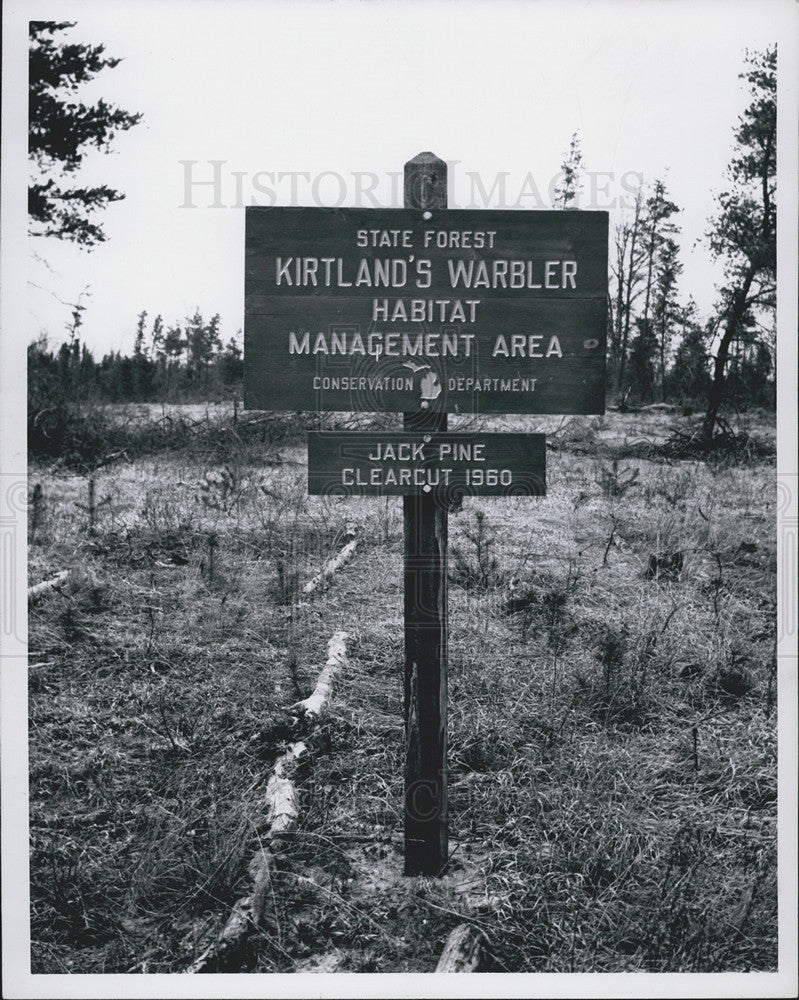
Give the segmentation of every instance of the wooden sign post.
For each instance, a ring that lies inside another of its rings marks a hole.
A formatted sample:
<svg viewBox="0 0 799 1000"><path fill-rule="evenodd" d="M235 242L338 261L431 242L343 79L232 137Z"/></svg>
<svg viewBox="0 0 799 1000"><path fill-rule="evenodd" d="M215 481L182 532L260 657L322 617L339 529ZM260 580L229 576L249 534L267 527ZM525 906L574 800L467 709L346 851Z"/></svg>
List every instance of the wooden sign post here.
<svg viewBox="0 0 799 1000"><path fill-rule="evenodd" d="M404 533L404 614L405 650L404 703L405 733L405 875L441 875L448 857L447 748L447 557L448 519L446 505L431 495L412 495L403 497ZM422 153L404 165L404 207L423 211L425 220L431 222L436 211L447 208L447 164L432 153ZM447 431L447 413L405 412L404 427L405 431L434 433Z"/></svg>
<svg viewBox="0 0 799 1000"><path fill-rule="evenodd" d="M545 441L542 434L447 433L447 413L600 414L604 412L608 218L605 212L448 210L446 163L431 153L421 153L404 166L404 209L247 208L246 215L245 338L245 407L250 409L403 412L403 431L387 433L323 433L309 435L309 493L404 496L404 562L405 874L441 875L448 859L447 752L447 509L461 495L543 495L545 491Z"/></svg>

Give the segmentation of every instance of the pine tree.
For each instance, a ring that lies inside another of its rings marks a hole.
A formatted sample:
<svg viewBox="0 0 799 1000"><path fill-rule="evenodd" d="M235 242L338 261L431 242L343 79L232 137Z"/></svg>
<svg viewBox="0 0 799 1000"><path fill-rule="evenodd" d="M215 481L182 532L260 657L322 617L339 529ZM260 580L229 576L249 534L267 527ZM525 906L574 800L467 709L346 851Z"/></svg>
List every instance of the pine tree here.
<svg viewBox="0 0 799 1000"><path fill-rule="evenodd" d="M691 298L681 315L682 335L675 354L673 365L667 376L667 385L669 397L685 405L692 405L705 398L710 383L708 343L715 333L712 322L704 329L699 321L697 307Z"/></svg>
<svg viewBox="0 0 799 1000"><path fill-rule="evenodd" d="M78 379L81 387L81 393L85 398L93 395L97 372L97 367L92 354L85 344L82 344Z"/></svg>
<svg viewBox="0 0 799 1000"><path fill-rule="evenodd" d="M134 398L138 400L147 400L152 396L156 364L150 359L148 346L145 341L145 334L147 311L143 310L137 318L137 322L133 356L131 360L132 369L133 393Z"/></svg>
<svg viewBox="0 0 799 1000"><path fill-rule="evenodd" d="M224 385L229 386L234 384L243 378L243 370L242 351L236 339L231 337L220 356L219 360L220 374L221 379Z"/></svg>
<svg viewBox="0 0 799 1000"><path fill-rule="evenodd" d="M658 381L661 401L665 400L667 361L667 357L675 328L680 318L680 310L677 298L677 281L682 271L682 265L679 259L679 247L671 237L667 235L660 246L656 266L654 297L652 311L652 326L658 342Z"/></svg>
<svg viewBox="0 0 799 1000"><path fill-rule="evenodd" d="M561 166L560 179L555 187L554 208L559 209L565 209L569 207L577 208L578 206L583 171L581 145L579 134L576 130L572 136L569 149L565 155Z"/></svg>
<svg viewBox="0 0 799 1000"><path fill-rule="evenodd" d="M220 318L217 313L207 324L198 308L191 317L187 318L185 331L187 343L188 361L191 376L197 385L201 382L207 386L209 366L214 354L221 346L219 332Z"/></svg>
<svg viewBox="0 0 799 1000"><path fill-rule="evenodd" d="M156 368L155 380L157 384L158 391L162 393L166 391L167 383L167 364L165 348L165 336L162 316L158 314L154 319L151 331L151 355L154 361Z"/></svg>
<svg viewBox="0 0 799 1000"><path fill-rule="evenodd" d="M637 332L631 344L629 364L629 382L630 394L637 400L641 402L652 402L654 397L655 373L655 361L657 354L657 340L650 320L643 317L636 317Z"/></svg>
<svg viewBox="0 0 799 1000"><path fill-rule="evenodd" d="M158 314L154 319L151 331L151 341L152 353L156 358L164 354L164 328L162 315Z"/></svg>
<svg viewBox="0 0 799 1000"><path fill-rule="evenodd" d="M681 270L677 246L672 236L679 231L672 218L680 209L668 198L664 181L656 180L650 195L645 199L639 189L632 220L624 220L617 225L614 238L615 258L610 266L616 286L610 297L615 304L613 323L610 332L611 371L615 373L615 386L624 406L629 393L641 399L653 399L655 383L659 384L662 397L669 342L676 310L676 282ZM642 312L634 317L634 306L642 305ZM650 377L651 384L644 386L641 380ZM635 372L629 367L635 358ZM634 321L636 333L631 339ZM659 364L653 364L657 356Z"/></svg>
<svg viewBox="0 0 799 1000"><path fill-rule="evenodd" d="M708 234L711 253L725 262L725 282L720 291L721 336L713 367L713 380L708 393L708 405L701 433L705 441L712 438L727 385L727 373L731 345L740 332L745 317L754 309L771 311L775 308L776 285L776 138L777 117L776 86L776 46L759 53L747 53L747 67L739 76L749 84L751 100L740 119L734 133L736 147L728 169L730 187L717 198L719 209Z"/></svg>
<svg viewBox="0 0 799 1000"><path fill-rule="evenodd" d="M175 390L180 374L180 360L187 346L187 340L180 325L172 325L167 330L164 336L164 352L166 356L166 387L168 394Z"/></svg>
<svg viewBox="0 0 799 1000"><path fill-rule="evenodd" d="M51 22L31 21L29 33L29 157L36 176L30 180L28 194L29 227L31 235L56 237L90 247L106 239L103 230L92 218L97 211L124 197L122 193L106 185L87 187L67 183L83 162L90 146L106 152L115 134L129 129L140 121L141 115L128 113L101 100L88 106L75 98L76 93L82 85L91 81L103 70L117 65L120 60L104 56L104 46L64 41L56 37L74 26L75 22Z"/></svg>
<svg viewBox="0 0 799 1000"><path fill-rule="evenodd" d="M136 333L134 343L134 356L138 358L147 356L147 348L144 341L145 324L147 316L147 311L143 310L137 318L137 322Z"/></svg>
<svg viewBox="0 0 799 1000"><path fill-rule="evenodd" d="M673 215L679 211L679 207L667 198L664 181L657 179L654 184L653 192L647 199L645 204L644 237L646 260L646 278L644 290L644 299L643 320L648 323L650 316L650 307L659 258L666 240L671 239L678 229L675 223L671 221Z"/></svg>
<svg viewBox="0 0 799 1000"><path fill-rule="evenodd" d="M633 311L634 306L641 293L641 287L644 276L645 257L642 234L643 224L643 196L639 188L634 206L632 219L624 219L616 227L614 236L615 258L611 266L615 284L615 304L610 342L611 366L616 390L622 393L627 392L627 367Z"/></svg>

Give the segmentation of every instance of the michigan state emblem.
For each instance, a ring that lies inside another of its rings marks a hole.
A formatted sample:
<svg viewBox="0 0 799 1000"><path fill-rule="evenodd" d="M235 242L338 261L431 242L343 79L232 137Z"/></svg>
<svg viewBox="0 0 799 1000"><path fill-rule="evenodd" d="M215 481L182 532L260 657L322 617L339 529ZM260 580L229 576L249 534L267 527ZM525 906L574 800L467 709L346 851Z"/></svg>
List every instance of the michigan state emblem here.
<svg viewBox="0 0 799 1000"><path fill-rule="evenodd" d="M431 370L429 365L419 365L413 362L406 362L403 366L410 369L416 374L424 372L420 379L419 389L421 401L431 401L437 399L442 392L442 388L436 373Z"/></svg>

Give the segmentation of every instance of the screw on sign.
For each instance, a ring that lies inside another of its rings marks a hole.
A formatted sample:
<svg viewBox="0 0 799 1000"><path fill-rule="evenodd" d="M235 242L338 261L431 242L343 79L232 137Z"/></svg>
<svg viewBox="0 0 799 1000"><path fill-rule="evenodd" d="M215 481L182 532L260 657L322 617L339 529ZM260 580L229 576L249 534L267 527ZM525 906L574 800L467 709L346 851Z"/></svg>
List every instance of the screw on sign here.
<svg viewBox="0 0 799 1000"><path fill-rule="evenodd" d="M309 435L309 493L352 495L402 495L404 516L405 754L405 874L441 875L448 859L447 765L447 509L463 495L538 496L545 494L545 438L539 434L447 433L447 413L600 414L604 412L608 213L563 211L447 210L447 163L426 151L405 164L403 209L247 208L246 213L245 340L245 405L248 409L402 412L404 430L390 433L324 432Z"/></svg>

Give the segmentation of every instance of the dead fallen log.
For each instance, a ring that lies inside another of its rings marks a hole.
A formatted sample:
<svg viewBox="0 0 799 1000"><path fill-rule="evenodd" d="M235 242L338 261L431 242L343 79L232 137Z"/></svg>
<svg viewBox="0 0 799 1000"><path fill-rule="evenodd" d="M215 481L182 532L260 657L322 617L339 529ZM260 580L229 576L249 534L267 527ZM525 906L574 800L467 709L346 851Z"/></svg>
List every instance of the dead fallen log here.
<svg viewBox="0 0 799 1000"><path fill-rule="evenodd" d="M315 591L347 563L354 553L358 543L358 539L354 536L340 551L337 555L326 563L320 572L304 585L302 593L305 595L309 595Z"/></svg>
<svg viewBox="0 0 799 1000"><path fill-rule="evenodd" d="M305 743L298 742L291 745L286 753L279 758L267 786L266 797L269 813L269 840L274 840L290 833L296 825L299 814L296 788L291 778L295 763L306 751Z"/></svg>
<svg viewBox="0 0 799 1000"><path fill-rule="evenodd" d="M240 954L250 934L263 925L271 895L271 873L275 856L281 852L287 839L295 829L299 818L299 804L294 775L299 760L306 752L306 744L297 741L278 759L267 784L265 796L268 829L261 839L261 846L249 864L249 873L253 883L250 893L237 901L222 931L187 971L192 974L224 971L235 955ZM314 690L309 697L291 707L293 711L299 710L307 723L312 723L325 713L329 705L335 676L346 663L346 632L336 631L328 642L328 659L321 671Z"/></svg>
<svg viewBox="0 0 799 1000"><path fill-rule="evenodd" d="M469 924L460 924L451 933L446 943L436 968L436 972L452 973L463 972L473 972L480 962L483 937L482 933Z"/></svg>
<svg viewBox="0 0 799 1000"><path fill-rule="evenodd" d="M346 645L347 633L338 630L331 638L328 644L328 659L319 676L314 690L310 696L290 706L290 711L300 711L308 722L316 719L325 713L329 705L335 677L341 668L346 665Z"/></svg>
<svg viewBox="0 0 799 1000"><path fill-rule="evenodd" d="M70 570L65 570L60 572L53 577L43 581L33 586L28 589L27 596L29 601L35 601L44 594L53 589L57 589L66 582L70 575Z"/></svg>
<svg viewBox="0 0 799 1000"><path fill-rule="evenodd" d="M288 752L279 759L267 787L267 797L270 813L270 826L267 841L259 850L251 862L249 871L253 881L253 888L250 896L252 924L257 928L261 926L264 920L271 881L271 868L274 856L282 850L285 838L293 832L299 819L299 806L296 786L293 780L293 774L299 759L306 751L305 743L299 742L291 746Z"/></svg>
<svg viewBox="0 0 799 1000"><path fill-rule="evenodd" d="M293 773L298 761L306 752L306 744L299 742L291 745L278 760L268 783L265 797L268 811L268 830L262 838L262 845L250 863L249 870L253 883L251 893L237 900L222 931L187 971L192 974L221 971L225 968L231 957L242 949L250 933L260 927L264 919L271 881L271 870L274 856L282 850L283 841L295 828L299 815L296 787L293 781Z"/></svg>

